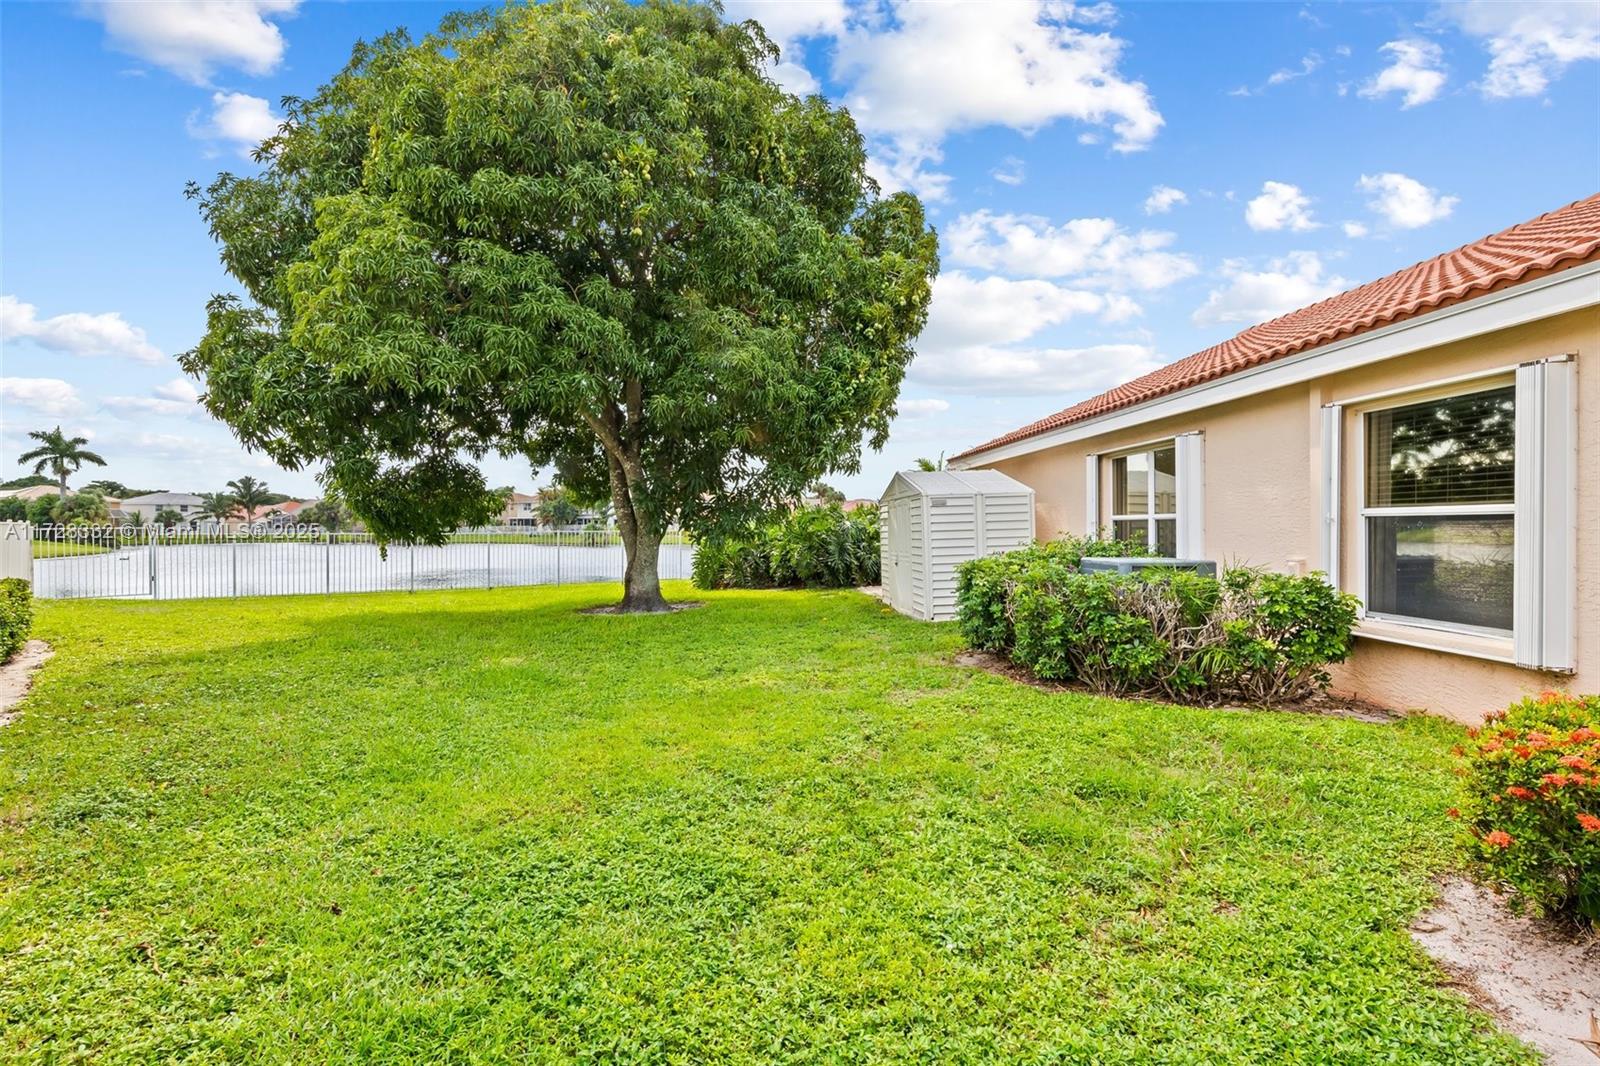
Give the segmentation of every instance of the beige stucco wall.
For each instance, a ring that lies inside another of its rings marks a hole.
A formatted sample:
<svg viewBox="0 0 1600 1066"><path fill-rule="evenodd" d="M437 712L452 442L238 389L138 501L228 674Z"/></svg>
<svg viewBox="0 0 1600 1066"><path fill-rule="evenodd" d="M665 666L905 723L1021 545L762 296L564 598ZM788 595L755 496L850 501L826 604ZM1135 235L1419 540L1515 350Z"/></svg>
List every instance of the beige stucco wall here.
<svg viewBox="0 0 1600 1066"><path fill-rule="evenodd" d="M1452 650L1413 647L1362 636L1351 659L1335 670L1335 688L1394 707L1427 710L1470 722L1524 694L1550 688L1600 692L1600 309L1588 309L1430 349L1182 415L984 465L1003 471L1035 489L1039 536L1046 538L1085 530L1085 455L1110 453L1197 429L1205 433L1205 557L1292 572L1319 566L1320 407L1399 389L1424 389L1439 381L1561 354L1576 354L1578 391L1577 673L1557 676L1472 656L1510 655L1509 642L1457 640L1445 635L1372 625L1367 630ZM1346 411L1343 464L1344 531L1340 578L1347 589L1359 583L1355 539L1360 530L1361 479L1357 464L1360 403ZM1102 470L1101 516L1109 514L1109 476Z"/></svg>

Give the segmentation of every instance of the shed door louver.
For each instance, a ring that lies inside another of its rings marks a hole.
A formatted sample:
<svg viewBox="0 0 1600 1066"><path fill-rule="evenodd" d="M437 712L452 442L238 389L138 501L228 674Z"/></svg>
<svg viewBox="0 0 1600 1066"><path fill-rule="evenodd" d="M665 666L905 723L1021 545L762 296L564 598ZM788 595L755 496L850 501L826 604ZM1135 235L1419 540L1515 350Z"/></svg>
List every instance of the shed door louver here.
<svg viewBox="0 0 1600 1066"><path fill-rule="evenodd" d="M1179 558L1195 559L1204 557L1204 434L1198 431L1178 435L1175 439L1176 505L1176 553Z"/></svg>
<svg viewBox="0 0 1600 1066"><path fill-rule="evenodd" d="M1559 671L1574 670L1576 427L1574 364L1569 355L1520 365L1515 375L1515 545L1513 630L1516 662L1522 666Z"/></svg>
<svg viewBox="0 0 1600 1066"><path fill-rule="evenodd" d="M1321 407L1321 516L1319 546L1319 565L1331 585L1336 589L1341 587L1339 569L1341 524L1340 519L1341 494L1340 490L1342 445L1343 405L1330 404Z"/></svg>

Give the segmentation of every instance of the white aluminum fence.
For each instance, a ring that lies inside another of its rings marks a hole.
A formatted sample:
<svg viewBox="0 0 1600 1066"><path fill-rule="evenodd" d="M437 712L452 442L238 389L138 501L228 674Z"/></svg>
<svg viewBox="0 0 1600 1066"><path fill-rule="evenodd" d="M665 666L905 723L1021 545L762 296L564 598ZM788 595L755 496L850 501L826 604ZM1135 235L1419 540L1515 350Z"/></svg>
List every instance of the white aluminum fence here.
<svg viewBox="0 0 1600 1066"><path fill-rule="evenodd" d="M626 555L617 531L550 532L507 528L458 530L438 546L391 543L384 554L368 533L328 533L314 527L179 530L126 526L70 527L33 527L33 589L36 597L177 599L400 590L483 588L623 580ZM666 580L690 577L694 547L685 543L664 543L661 549L660 575Z"/></svg>

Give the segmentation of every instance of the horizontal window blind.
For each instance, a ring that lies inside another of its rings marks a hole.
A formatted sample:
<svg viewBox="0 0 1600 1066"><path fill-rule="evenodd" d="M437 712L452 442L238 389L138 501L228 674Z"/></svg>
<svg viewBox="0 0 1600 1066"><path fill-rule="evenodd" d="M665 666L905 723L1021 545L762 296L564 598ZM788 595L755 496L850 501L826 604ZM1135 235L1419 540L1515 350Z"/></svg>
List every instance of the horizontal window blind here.
<svg viewBox="0 0 1600 1066"><path fill-rule="evenodd" d="M1516 421L1515 388L1510 386L1372 412L1367 419L1366 476L1366 506L1379 508L1502 503L1510 504L1515 498Z"/></svg>

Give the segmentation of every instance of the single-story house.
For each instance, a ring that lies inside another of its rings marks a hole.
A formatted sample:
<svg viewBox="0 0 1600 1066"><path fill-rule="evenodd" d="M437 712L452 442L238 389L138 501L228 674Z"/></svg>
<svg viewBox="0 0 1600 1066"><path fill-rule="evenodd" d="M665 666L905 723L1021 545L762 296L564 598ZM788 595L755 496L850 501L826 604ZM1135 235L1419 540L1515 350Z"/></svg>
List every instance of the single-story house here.
<svg viewBox="0 0 1600 1066"><path fill-rule="evenodd" d="M55 497L59 496L59 488L54 484L29 486L22 488L0 490L0 499L13 498L29 502L45 496Z"/></svg>
<svg viewBox="0 0 1600 1066"><path fill-rule="evenodd" d="M1467 722L1539 689L1600 692L1600 194L1239 333L1231 339L980 445L950 460L954 469L998 469L1034 489L1039 536L1109 531L1154 545L1160 553L1297 572L1319 571L1362 602L1355 651L1334 673L1334 689L1396 707L1429 709Z"/></svg>

